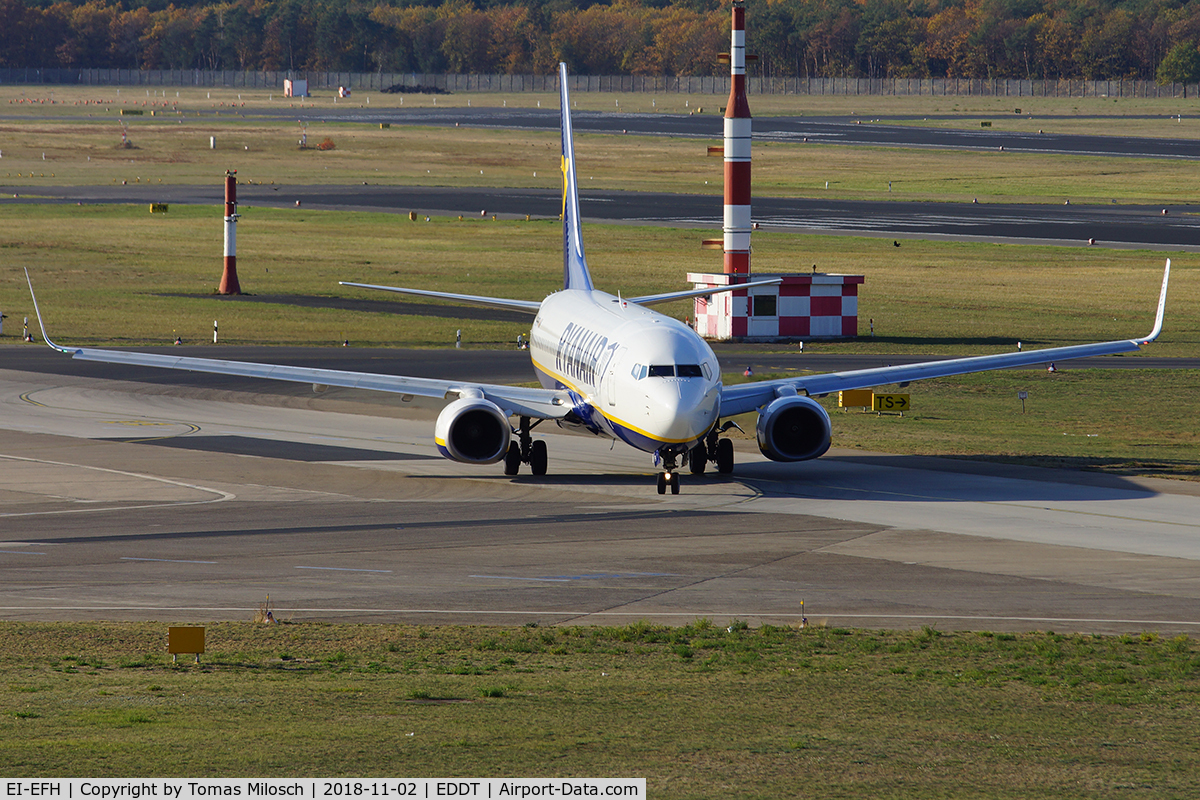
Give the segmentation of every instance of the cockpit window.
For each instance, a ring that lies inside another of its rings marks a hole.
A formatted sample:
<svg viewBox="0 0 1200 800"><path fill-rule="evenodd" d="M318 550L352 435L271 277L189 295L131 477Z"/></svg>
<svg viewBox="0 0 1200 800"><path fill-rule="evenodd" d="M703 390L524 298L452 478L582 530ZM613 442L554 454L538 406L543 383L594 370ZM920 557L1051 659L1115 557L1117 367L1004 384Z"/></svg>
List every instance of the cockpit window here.
<svg viewBox="0 0 1200 800"><path fill-rule="evenodd" d="M681 364L676 367L678 377L684 378L699 377L703 377L703 373L699 364Z"/></svg>
<svg viewBox="0 0 1200 800"><path fill-rule="evenodd" d="M631 371L632 376L637 380L641 380L647 376L647 368L645 365L635 364Z"/></svg>
<svg viewBox="0 0 1200 800"><path fill-rule="evenodd" d="M669 365L651 365L649 368L649 377L673 377L675 374L675 370L674 365L667 364Z"/></svg>

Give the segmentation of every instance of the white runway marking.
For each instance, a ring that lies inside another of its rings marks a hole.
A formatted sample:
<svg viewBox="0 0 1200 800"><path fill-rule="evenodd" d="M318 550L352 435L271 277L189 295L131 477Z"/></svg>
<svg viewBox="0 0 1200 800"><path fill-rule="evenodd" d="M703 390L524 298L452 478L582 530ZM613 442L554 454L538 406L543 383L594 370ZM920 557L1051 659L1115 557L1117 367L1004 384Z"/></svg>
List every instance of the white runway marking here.
<svg viewBox="0 0 1200 800"><path fill-rule="evenodd" d="M518 580L552 582L567 582L585 580L624 579L650 577L680 577L673 573L597 573L576 575L531 577L519 576L485 575L469 575L469 578L503 580Z"/></svg>
<svg viewBox="0 0 1200 800"><path fill-rule="evenodd" d="M166 500L161 502L138 503L130 505L64 509L44 511L0 513L0 518L15 518L87 513L104 513L151 508L199 505L223 502L236 499L236 495L222 490L156 476L87 465L24 457L0 453L0 460L52 467L64 467L140 480L210 494L217 497L200 500ZM31 480L21 489L33 494L61 498L59 494L47 495L43 485ZM100 498L70 498L77 502L101 502Z"/></svg>
<svg viewBox="0 0 1200 800"><path fill-rule="evenodd" d="M122 557L121 560L131 561L148 562L182 563L191 564L216 564L220 562L212 561L182 560L170 559L148 558L130 557Z"/></svg>
<svg viewBox="0 0 1200 800"><path fill-rule="evenodd" d="M391 574L393 570L366 569L364 568L345 568L327 567L305 566L296 566L297 569L354 572L383 573Z"/></svg>

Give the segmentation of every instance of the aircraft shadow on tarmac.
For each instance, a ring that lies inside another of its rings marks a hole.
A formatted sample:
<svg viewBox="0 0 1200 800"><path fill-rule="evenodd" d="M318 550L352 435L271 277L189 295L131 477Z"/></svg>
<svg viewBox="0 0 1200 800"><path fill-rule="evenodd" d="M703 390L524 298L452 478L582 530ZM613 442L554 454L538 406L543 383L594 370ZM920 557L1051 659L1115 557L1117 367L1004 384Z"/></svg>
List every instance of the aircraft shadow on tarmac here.
<svg viewBox="0 0 1200 800"><path fill-rule="evenodd" d="M1117 475L1056 469L1049 469L957 459L868 454L851 456L828 455L818 460L785 465L768 462L739 463L735 475L682 475L683 484L697 489L718 483L741 482L763 497L910 502L1100 502L1154 497L1157 493ZM230 435L213 436L183 436L159 439L122 438L117 441L204 452L254 456L312 463L439 460L434 456ZM569 488L583 482L592 487L633 488L649 484L647 475L623 473L556 473L543 476L504 476L497 471L465 470L458 476L439 476L439 480L492 478L509 483Z"/></svg>
<svg viewBox="0 0 1200 800"><path fill-rule="evenodd" d="M828 455L821 459L792 465L778 465L765 462L738 464L737 476L766 497L804 497L818 500L893 502L1099 502L1151 498L1158 493L1119 476L960 460L884 455L839 456Z"/></svg>
<svg viewBox="0 0 1200 800"><path fill-rule="evenodd" d="M254 456L305 462L385 461L418 460L439 460L438 457L424 455L275 440L233 435L215 436L183 436L159 439L140 439L122 438L117 441L183 449L204 452Z"/></svg>
<svg viewBox="0 0 1200 800"><path fill-rule="evenodd" d="M346 536L362 533L380 533L416 537L424 533L441 538L445 531L462 531L465 526L477 530L506 531L510 543L522 536L539 538L543 536L535 522L552 523L559 527L558 540L594 540L596 530L603 530L610 539L641 537L645 528L628 526L660 513L652 508L647 510L550 514L533 520L518 511L466 519L456 515L435 519L415 519L409 518L350 524L342 517L328 522L316 521L306 525L283 525L275 527L214 528L204 525L188 530L161 530L146 532L97 533L93 535L61 537L38 537L42 544L76 544L83 541L93 544L104 542L141 542L221 539L244 537L294 537L298 535L329 535ZM672 524L683 526L711 522L714 515L731 515L737 512L681 509L660 512L668 515ZM455 543L443 543L443 549L459 546ZM745 534L756 535L756 531L746 530Z"/></svg>

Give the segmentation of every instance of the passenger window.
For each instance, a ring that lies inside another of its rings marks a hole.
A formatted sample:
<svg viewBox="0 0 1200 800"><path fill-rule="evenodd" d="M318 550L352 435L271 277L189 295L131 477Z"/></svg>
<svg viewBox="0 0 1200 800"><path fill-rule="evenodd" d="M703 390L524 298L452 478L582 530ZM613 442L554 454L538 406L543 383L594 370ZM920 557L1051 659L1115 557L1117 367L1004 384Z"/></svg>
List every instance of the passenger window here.
<svg viewBox="0 0 1200 800"><path fill-rule="evenodd" d="M696 364L682 364L677 366L677 375L682 378L701 377L703 376L700 365Z"/></svg>
<svg viewBox="0 0 1200 800"><path fill-rule="evenodd" d="M675 373L674 370L674 365L651 365L649 368L649 377L673 377Z"/></svg>

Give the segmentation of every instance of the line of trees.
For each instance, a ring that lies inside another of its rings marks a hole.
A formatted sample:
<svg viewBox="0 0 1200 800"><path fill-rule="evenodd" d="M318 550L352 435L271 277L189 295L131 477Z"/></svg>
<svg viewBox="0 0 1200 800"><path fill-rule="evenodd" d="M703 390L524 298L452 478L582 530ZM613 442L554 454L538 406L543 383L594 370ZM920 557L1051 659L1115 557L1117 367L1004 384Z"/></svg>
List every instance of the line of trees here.
<svg viewBox="0 0 1200 800"><path fill-rule="evenodd" d="M586 4L586 0L270 0L181 0L165 6L162 0L59 0L0 0L0 67L68 67L153 69L320 70L445 73L551 73L562 60L577 74L711 75L728 69L717 64L717 54L728 49L728 0L616 0L609 4ZM759 56L757 69L765 76L904 78L1137 79L1184 83L1200 81L1200 0L751 0L747 8L749 50Z"/></svg>

